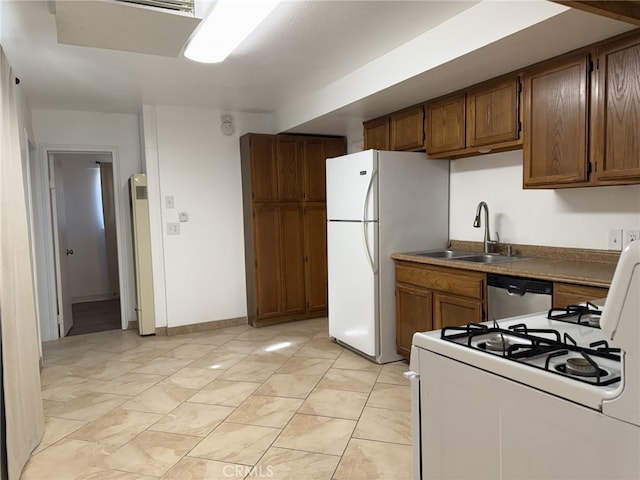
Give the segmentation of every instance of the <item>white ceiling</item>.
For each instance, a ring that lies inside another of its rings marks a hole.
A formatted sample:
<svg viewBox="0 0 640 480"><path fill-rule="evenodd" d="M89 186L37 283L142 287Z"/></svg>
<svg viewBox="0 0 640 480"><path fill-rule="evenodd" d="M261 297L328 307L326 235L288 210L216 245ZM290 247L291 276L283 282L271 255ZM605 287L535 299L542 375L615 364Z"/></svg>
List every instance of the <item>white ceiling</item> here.
<svg viewBox="0 0 640 480"><path fill-rule="evenodd" d="M143 104L182 105L214 108L229 112L254 112L273 113L279 130L343 134L368 119L474 83L632 28L633 26L545 2L484 1L495 5L490 8L475 1L377 1L309 0L285 1L224 63L208 65L191 62L179 54L177 58L57 43L55 18L44 1L0 0L1 42L31 108L138 113ZM117 26L121 18L104 14L103 22ZM375 76L387 82L367 82L362 75ZM79 0L57 0L58 5ZM470 47L478 36L478 48ZM141 32L150 26L142 21Z"/></svg>

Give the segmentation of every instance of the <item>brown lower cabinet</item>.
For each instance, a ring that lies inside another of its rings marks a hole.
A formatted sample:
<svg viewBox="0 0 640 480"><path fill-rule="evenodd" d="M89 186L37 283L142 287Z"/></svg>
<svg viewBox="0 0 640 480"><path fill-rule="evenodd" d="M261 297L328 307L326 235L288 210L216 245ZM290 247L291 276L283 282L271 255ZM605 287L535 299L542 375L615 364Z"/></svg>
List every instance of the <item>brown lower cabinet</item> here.
<svg viewBox="0 0 640 480"><path fill-rule="evenodd" d="M555 282L553 286L553 308L563 308L568 305L575 304L587 301L593 301L606 298L608 292L607 288L596 287Z"/></svg>
<svg viewBox="0 0 640 480"><path fill-rule="evenodd" d="M473 322L482 322L485 317L486 306L485 302L486 282L486 275L482 273L416 263L396 261L396 338L397 352L409 359L413 334L417 332L438 329L448 326L458 326Z"/></svg>

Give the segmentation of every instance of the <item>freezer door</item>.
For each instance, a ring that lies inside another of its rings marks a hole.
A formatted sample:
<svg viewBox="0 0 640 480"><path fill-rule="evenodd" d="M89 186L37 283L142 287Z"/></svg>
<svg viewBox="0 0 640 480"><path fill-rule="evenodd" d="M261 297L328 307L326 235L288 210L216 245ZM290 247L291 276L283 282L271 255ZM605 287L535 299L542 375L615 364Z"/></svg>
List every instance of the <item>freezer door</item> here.
<svg viewBox="0 0 640 480"><path fill-rule="evenodd" d="M334 158L326 159L327 219L332 220L367 221L377 220L377 159L378 151L368 150L362 152Z"/></svg>
<svg viewBox="0 0 640 480"><path fill-rule="evenodd" d="M371 357L378 356L378 277L375 259L377 236L377 224L373 222L365 224L358 222L328 222L328 289L329 335ZM373 258L369 259L368 250ZM365 246L364 238L369 246Z"/></svg>

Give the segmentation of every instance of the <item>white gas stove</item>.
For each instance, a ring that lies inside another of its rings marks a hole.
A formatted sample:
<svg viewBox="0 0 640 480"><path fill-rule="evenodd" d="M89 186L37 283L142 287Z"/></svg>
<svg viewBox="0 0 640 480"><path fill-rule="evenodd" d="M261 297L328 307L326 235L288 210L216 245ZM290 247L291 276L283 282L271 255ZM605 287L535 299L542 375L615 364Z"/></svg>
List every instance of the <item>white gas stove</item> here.
<svg viewBox="0 0 640 480"><path fill-rule="evenodd" d="M640 478L640 242L633 242L622 254L604 307L585 304L502 320L415 334L411 356L412 400L416 478L430 479L459 478L595 478Z"/></svg>

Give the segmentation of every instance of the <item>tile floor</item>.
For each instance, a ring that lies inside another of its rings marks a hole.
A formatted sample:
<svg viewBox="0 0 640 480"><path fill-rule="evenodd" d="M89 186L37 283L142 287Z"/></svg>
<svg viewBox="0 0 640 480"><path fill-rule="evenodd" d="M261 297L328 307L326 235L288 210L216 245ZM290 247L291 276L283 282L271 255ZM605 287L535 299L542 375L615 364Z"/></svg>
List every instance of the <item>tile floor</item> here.
<svg viewBox="0 0 640 480"><path fill-rule="evenodd" d="M335 344L327 337L327 319L316 319L257 329L241 326L169 337L140 337L132 331L109 331L83 335L45 344L42 390L46 420L44 438L25 468L22 480L56 480L249 479L258 478L303 480L410 479L412 474L409 384L401 375L409 367L403 362L378 366Z"/></svg>

